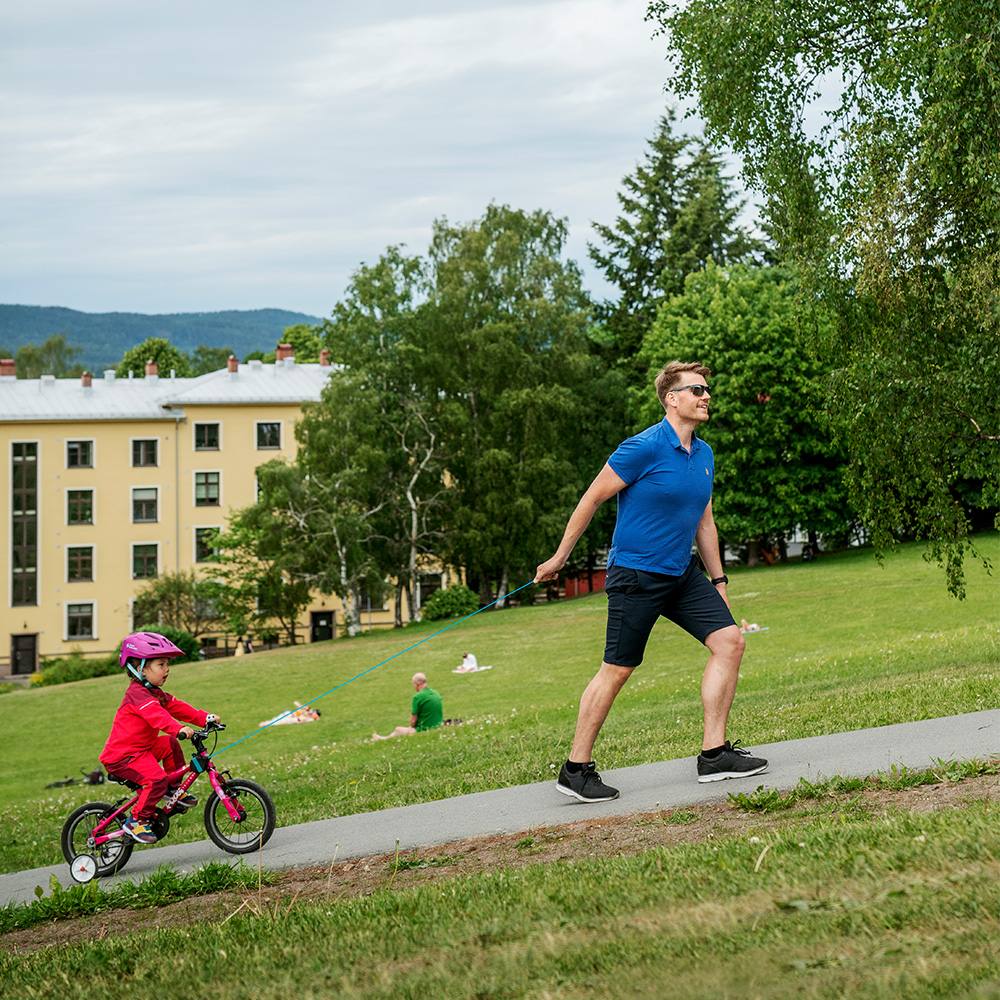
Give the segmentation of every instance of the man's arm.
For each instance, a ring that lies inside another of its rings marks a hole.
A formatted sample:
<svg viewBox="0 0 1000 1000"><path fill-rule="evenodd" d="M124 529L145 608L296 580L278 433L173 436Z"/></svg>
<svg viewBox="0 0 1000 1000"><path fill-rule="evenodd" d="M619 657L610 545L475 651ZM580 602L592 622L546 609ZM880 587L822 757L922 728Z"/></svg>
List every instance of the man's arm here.
<svg viewBox="0 0 1000 1000"><path fill-rule="evenodd" d="M703 563L710 578L714 579L724 575L719 549L718 534L712 511L712 501L710 500L699 523L696 533L696 543ZM720 583L715 586L726 604L730 606L725 583Z"/></svg>
<svg viewBox="0 0 1000 1000"><path fill-rule="evenodd" d="M583 496L569 519L561 542L554 555L548 560L538 566L534 580L536 583L549 579L555 578L568 559L576 543L589 525L598 508L607 500L616 495L627 485L607 462Z"/></svg>

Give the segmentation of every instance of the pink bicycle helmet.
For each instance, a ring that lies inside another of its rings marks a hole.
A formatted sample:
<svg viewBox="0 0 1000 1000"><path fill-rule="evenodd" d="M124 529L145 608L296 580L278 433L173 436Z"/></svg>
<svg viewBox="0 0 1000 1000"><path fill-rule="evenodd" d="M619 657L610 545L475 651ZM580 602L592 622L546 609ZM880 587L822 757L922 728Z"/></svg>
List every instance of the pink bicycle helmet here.
<svg viewBox="0 0 1000 1000"><path fill-rule="evenodd" d="M125 669L137 680L144 684L146 683L142 673L146 660L157 658L174 658L184 656L184 652L163 635L152 632L135 632L122 639L119 658L120 666ZM137 667L129 661L136 658L141 661Z"/></svg>

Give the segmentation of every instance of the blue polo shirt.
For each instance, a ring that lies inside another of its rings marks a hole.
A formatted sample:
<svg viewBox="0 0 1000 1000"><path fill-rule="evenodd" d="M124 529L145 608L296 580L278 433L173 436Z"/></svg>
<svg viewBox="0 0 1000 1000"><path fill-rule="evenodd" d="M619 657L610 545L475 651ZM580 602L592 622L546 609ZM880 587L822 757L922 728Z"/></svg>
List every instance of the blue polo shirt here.
<svg viewBox="0 0 1000 1000"><path fill-rule="evenodd" d="M610 466L627 485L618 495L617 519L607 566L618 566L671 575L682 575L690 563L692 545L699 522L711 498L714 475L714 456L710 447L694 435L690 453L683 448L672 425L664 418L657 424L624 441L608 459Z"/></svg>

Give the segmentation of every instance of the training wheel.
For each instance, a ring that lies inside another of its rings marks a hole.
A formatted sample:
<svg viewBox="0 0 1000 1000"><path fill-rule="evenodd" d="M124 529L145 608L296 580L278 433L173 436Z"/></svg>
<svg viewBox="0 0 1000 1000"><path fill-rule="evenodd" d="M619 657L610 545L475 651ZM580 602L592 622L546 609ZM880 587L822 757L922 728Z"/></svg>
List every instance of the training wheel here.
<svg viewBox="0 0 1000 1000"><path fill-rule="evenodd" d="M78 883L84 884L89 882L96 876L97 870L97 863L94 857L88 854L82 854L76 856L70 866L72 878Z"/></svg>

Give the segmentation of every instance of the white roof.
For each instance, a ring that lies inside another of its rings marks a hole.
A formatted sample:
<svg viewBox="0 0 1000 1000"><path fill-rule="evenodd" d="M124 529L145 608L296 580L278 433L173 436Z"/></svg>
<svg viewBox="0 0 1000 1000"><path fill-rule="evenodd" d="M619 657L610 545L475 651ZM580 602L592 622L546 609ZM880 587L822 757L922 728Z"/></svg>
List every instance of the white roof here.
<svg viewBox="0 0 1000 1000"><path fill-rule="evenodd" d="M0 378L0 422L164 420L169 421L183 416L183 405L222 404L298 404L318 401L333 367L316 364L268 364L252 362L240 365L237 374L224 369L193 378L116 378L106 372L104 378L93 378L91 387L84 388L79 377L58 379L52 376L33 379Z"/></svg>
<svg viewBox="0 0 1000 1000"><path fill-rule="evenodd" d="M291 404L318 401L333 366L287 363L264 364L258 361L238 365L238 373L231 373L224 369L206 374L194 379L176 380L177 390L165 398L164 404L173 406L214 404L229 405L254 403Z"/></svg>

